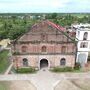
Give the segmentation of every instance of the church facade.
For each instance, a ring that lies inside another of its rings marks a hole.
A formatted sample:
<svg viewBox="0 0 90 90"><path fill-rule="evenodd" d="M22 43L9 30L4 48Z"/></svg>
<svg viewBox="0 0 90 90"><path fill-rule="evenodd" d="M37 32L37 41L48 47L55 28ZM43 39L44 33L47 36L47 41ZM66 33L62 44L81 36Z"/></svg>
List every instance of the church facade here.
<svg viewBox="0 0 90 90"><path fill-rule="evenodd" d="M76 44L73 42L68 34L65 29L49 21L42 21L32 26L29 31L22 36L13 43L13 49L12 47L13 54L13 58L14 66L15 68L30 67L41 69L41 68L46 67L50 68L57 67L63 67L67 66L70 67L74 67L76 58Z"/></svg>

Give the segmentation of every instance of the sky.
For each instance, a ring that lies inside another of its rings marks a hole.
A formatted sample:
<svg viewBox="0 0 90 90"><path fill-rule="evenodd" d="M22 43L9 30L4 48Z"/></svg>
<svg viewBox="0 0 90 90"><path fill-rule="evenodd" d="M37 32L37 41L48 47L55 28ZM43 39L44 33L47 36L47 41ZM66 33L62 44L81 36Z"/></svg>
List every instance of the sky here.
<svg viewBox="0 0 90 90"><path fill-rule="evenodd" d="M56 12L57 13L72 13L74 12L79 13L83 13L81 12L86 13L90 13L90 0L0 0L0 13L52 13Z"/></svg>

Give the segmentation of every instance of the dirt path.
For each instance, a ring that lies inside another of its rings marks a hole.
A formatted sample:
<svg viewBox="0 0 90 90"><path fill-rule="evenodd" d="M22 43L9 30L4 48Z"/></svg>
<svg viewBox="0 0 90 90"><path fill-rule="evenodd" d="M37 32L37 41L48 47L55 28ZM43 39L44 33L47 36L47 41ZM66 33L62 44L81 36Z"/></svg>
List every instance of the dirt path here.
<svg viewBox="0 0 90 90"><path fill-rule="evenodd" d="M31 78L31 82L37 87L37 90L53 90L54 86L55 86L56 82L62 80L64 77L64 75L62 74L60 74L58 78L55 73L51 73L51 72L46 69L48 68L44 69L43 69L38 72L36 76L35 74L35 76Z"/></svg>
<svg viewBox="0 0 90 90"><path fill-rule="evenodd" d="M13 65L13 63L11 63L4 74L7 75L10 71Z"/></svg>

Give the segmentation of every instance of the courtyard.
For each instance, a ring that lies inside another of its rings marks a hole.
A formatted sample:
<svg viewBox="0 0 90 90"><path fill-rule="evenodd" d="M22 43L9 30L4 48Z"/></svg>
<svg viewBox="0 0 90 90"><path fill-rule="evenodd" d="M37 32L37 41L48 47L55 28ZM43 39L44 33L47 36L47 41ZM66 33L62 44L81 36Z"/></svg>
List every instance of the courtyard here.
<svg viewBox="0 0 90 90"><path fill-rule="evenodd" d="M5 87L6 85L7 89L6 87L4 90L8 90L8 88L10 88L9 90L68 90L66 89L71 90L90 90L90 72L84 73L68 73L70 72L66 73L53 73L47 70L49 69L46 68L44 68L42 69L36 73L32 74L12 74L4 75L0 75L0 85L2 85L2 88L3 88L3 83ZM8 87L7 86L8 84ZM1 89L2 90L4 89Z"/></svg>

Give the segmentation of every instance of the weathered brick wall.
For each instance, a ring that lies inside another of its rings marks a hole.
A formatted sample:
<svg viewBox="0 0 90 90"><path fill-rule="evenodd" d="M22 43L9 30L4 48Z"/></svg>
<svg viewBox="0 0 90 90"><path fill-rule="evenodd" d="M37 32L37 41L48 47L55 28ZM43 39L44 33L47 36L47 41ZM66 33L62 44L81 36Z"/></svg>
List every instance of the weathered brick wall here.
<svg viewBox="0 0 90 90"><path fill-rule="evenodd" d="M16 51L23 53L22 52L22 46L27 46L28 49L27 50L28 53L41 53L42 47L42 46L46 46L46 52L49 53L63 53L61 52L62 46L66 46L66 53L70 53L75 52L76 47L75 46L75 45L71 43L63 44L51 44L43 43L45 44L42 43L40 44L20 44L16 45Z"/></svg>
<svg viewBox="0 0 90 90"><path fill-rule="evenodd" d="M16 63L18 62L18 67L23 67L23 61L21 61L25 58L27 58L29 66L36 67L37 68L38 67L39 69L40 65L40 60L45 59L47 59L49 64L49 67L55 67L60 66L60 62L61 58L65 58L66 60L66 65L64 66L67 66L74 67L75 61L75 55L19 55L21 56L18 55L14 57L15 62L14 63L16 68L17 66L16 67L17 64Z"/></svg>

